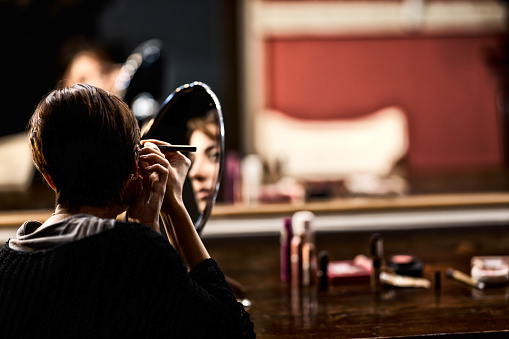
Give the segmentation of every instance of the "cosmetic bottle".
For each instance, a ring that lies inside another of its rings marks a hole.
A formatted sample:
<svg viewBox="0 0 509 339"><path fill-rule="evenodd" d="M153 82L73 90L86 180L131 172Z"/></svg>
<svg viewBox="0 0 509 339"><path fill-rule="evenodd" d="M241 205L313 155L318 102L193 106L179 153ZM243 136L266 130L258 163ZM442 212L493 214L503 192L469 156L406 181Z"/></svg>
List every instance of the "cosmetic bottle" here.
<svg viewBox="0 0 509 339"><path fill-rule="evenodd" d="M225 202L234 203L238 203L242 201L241 192L241 184L240 180L241 176L240 171L240 159L236 151L228 151L225 156L225 171L224 173L225 177L224 194L224 198Z"/></svg>
<svg viewBox="0 0 509 339"><path fill-rule="evenodd" d="M288 217L283 219L283 225L280 234L280 258L281 282L289 282L291 278L291 242L293 237L292 218Z"/></svg>
<svg viewBox="0 0 509 339"><path fill-rule="evenodd" d="M256 205L259 201L262 182L263 176L263 166L261 161L259 157L254 154L250 154L243 159L241 163L242 191L243 201L247 204L252 205Z"/></svg>
<svg viewBox="0 0 509 339"><path fill-rule="evenodd" d="M293 234L291 244L291 275L290 279L291 279L292 288L300 286L302 283L302 278L303 274L302 269L302 244L303 234L304 230L301 224L294 224L292 218Z"/></svg>
<svg viewBox="0 0 509 339"><path fill-rule="evenodd" d="M300 211L295 213L292 218L292 224L300 230L301 234L301 266L302 276L301 285L304 286L308 286L316 284L317 280L317 257L315 243L315 234L313 225L314 217L314 213L307 211Z"/></svg>

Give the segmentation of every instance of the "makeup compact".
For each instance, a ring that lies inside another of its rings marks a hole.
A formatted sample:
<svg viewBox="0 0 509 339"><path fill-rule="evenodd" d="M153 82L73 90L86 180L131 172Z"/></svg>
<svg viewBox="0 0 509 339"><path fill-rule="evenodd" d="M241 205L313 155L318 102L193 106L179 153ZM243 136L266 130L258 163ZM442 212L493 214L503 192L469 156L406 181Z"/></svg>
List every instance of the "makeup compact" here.
<svg viewBox="0 0 509 339"><path fill-rule="evenodd" d="M483 283L489 285L497 285L506 284L509 280L509 256L476 256L471 259L471 277L475 280Z"/></svg>
<svg viewBox="0 0 509 339"><path fill-rule="evenodd" d="M418 277L422 277L423 269L423 262L413 255L405 254L398 254L390 256L388 264L394 271L396 274L405 276Z"/></svg>
<svg viewBox="0 0 509 339"><path fill-rule="evenodd" d="M332 261L328 263L328 267L327 271L328 279L331 284L360 283L369 282L371 275L371 262L369 258L359 255L353 260L346 260ZM367 262L367 265L363 264Z"/></svg>

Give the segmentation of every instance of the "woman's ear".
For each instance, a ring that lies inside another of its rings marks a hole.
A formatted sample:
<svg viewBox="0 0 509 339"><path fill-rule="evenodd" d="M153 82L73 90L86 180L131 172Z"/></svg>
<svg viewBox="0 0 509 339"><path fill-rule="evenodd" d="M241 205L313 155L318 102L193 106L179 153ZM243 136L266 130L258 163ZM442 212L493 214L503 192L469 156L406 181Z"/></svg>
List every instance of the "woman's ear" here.
<svg viewBox="0 0 509 339"><path fill-rule="evenodd" d="M42 172L42 174L44 178L53 191L57 192L56 191L56 187L53 181L50 176L46 173Z"/></svg>
<svg viewBox="0 0 509 339"><path fill-rule="evenodd" d="M139 167L139 150L135 155L135 160L133 166L132 173L134 173L139 176L142 174L142 173Z"/></svg>

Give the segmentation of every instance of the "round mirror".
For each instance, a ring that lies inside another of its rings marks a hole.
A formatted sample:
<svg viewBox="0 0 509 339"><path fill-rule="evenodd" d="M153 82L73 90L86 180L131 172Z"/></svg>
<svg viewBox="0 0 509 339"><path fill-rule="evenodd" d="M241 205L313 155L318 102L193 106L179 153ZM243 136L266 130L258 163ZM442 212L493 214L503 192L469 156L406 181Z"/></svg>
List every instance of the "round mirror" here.
<svg viewBox="0 0 509 339"><path fill-rule="evenodd" d="M142 139L156 139L168 142L174 145L190 145L196 147L196 152L182 152L191 159L192 163L185 182L183 196L186 207L194 223L196 230L200 234L211 213L212 208L215 203L218 192L223 169L224 147L224 127L220 103L210 87L200 81L181 86L168 96L158 111L148 123L142 127ZM162 213L161 218L167 217Z"/></svg>

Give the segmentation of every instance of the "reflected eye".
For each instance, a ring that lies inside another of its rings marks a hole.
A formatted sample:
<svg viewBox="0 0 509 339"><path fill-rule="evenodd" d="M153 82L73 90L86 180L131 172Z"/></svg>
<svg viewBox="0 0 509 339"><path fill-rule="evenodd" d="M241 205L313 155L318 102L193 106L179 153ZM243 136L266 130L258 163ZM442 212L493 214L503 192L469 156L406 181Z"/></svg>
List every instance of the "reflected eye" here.
<svg viewBox="0 0 509 339"><path fill-rule="evenodd" d="M208 157L210 161L215 163L219 161L220 152L216 150L215 150L208 153Z"/></svg>

